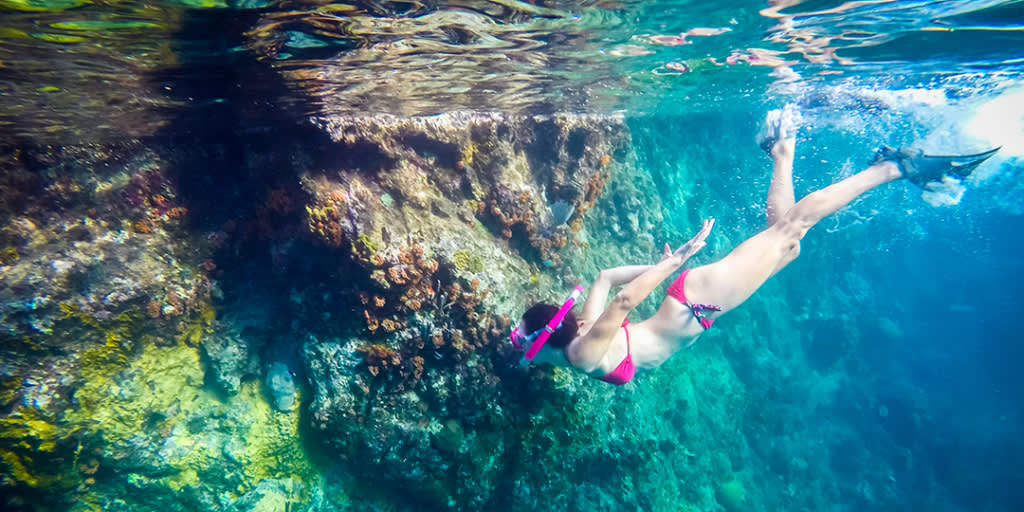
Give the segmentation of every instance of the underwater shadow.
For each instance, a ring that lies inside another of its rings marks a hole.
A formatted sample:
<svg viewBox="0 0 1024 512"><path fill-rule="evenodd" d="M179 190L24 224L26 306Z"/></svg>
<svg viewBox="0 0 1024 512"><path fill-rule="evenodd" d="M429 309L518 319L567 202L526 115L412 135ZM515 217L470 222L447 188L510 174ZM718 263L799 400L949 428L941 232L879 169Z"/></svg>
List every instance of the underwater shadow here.
<svg viewBox="0 0 1024 512"><path fill-rule="evenodd" d="M269 367L277 361L286 364L293 375L300 403L301 440L309 460L324 467L329 464L311 430L306 403L311 395L302 361L302 342L296 342L312 332L346 335L344 321L360 311L355 281L346 278L363 274L346 252L316 244L309 238L305 208L310 199L300 184L302 176L375 159L373 154L332 141L328 134L308 121L309 103L283 80L270 63L245 49L247 31L257 24L261 11L189 10L174 40L178 66L148 76L151 89L162 93L179 107L162 112L169 121L145 143L159 155L167 183L174 183L177 203L187 210L187 230L208 257L209 275L222 295L213 299L221 329L234 334L244 348L258 355L258 371L243 375L243 380L259 380L264 397L270 401L264 380ZM200 350L208 387L226 401L232 397L209 378L211 359L204 344Z"/></svg>

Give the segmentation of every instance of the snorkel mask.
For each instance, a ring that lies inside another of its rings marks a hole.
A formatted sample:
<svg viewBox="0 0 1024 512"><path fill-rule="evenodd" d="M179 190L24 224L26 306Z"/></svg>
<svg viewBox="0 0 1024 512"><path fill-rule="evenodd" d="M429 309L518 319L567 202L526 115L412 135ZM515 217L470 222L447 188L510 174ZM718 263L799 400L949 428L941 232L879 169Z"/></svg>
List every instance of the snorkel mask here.
<svg viewBox="0 0 1024 512"><path fill-rule="evenodd" d="M512 329L510 336L513 345L517 350L523 348L525 342L532 342L523 357L523 364L529 364L537 354L551 335L556 330L561 327L562 321L575 302L582 293L582 287L578 284L570 295L546 326L532 333L525 335L519 332L518 326Z"/></svg>

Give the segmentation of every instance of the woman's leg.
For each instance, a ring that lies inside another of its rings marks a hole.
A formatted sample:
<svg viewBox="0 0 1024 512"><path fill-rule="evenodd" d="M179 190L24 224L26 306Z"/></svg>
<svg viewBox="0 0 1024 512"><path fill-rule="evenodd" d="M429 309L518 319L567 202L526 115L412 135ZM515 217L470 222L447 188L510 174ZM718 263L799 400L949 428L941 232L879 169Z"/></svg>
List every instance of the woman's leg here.
<svg viewBox="0 0 1024 512"><path fill-rule="evenodd" d="M684 291L688 300L698 303L714 304L722 307L722 312L711 313L708 317L713 318L738 306L757 290L765 281L798 256L800 248L800 241L810 228L825 217L837 211L862 194L878 186L900 178L902 174L897 165L891 162L880 162L848 178L823 189L810 193L799 201L770 227L742 243L721 260L708 265L696 268L687 275Z"/></svg>
<svg viewBox="0 0 1024 512"><path fill-rule="evenodd" d="M767 199L767 218L769 226L774 225L788 211L794 206L795 202L792 173L795 150L795 137L792 129L790 129L787 137L776 140L770 151L773 161L773 171Z"/></svg>

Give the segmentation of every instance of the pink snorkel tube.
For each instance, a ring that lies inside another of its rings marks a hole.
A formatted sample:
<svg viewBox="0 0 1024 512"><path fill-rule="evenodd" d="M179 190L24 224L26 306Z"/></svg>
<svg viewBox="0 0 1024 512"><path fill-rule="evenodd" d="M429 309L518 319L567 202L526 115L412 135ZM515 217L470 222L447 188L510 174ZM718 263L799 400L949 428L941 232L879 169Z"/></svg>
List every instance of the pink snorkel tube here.
<svg viewBox="0 0 1024 512"><path fill-rule="evenodd" d="M530 346L523 357L525 361L530 362L537 354L550 336L558 327L568 312L582 293L583 289L578 284L573 291L554 316L539 334Z"/></svg>

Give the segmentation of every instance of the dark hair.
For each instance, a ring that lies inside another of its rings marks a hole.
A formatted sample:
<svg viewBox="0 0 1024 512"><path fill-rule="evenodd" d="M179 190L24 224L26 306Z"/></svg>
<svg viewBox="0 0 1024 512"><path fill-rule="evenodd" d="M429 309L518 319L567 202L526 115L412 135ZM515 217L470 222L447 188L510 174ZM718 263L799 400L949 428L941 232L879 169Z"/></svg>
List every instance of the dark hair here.
<svg viewBox="0 0 1024 512"><path fill-rule="evenodd" d="M521 318L527 335L545 327L560 309L558 306L545 303L537 303L526 311ZM568 311L562 321L562 327L555 330L548 339L546 343L556 348L563 349L577 336L578 326L576 318L572 311Z"/></svg>

